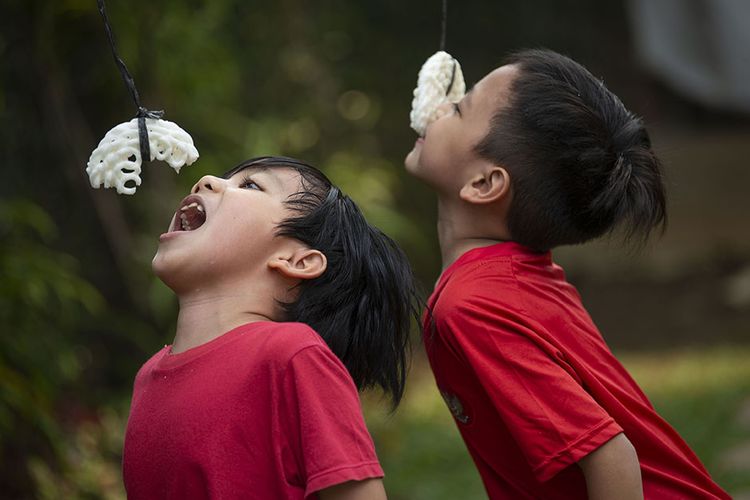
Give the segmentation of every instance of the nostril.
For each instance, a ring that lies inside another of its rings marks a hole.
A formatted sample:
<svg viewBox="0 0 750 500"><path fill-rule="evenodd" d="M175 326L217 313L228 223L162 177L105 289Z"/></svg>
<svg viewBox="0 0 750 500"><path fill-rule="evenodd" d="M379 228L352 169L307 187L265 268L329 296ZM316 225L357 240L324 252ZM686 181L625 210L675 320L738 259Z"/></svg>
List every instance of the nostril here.
<svg viewBox="0 0 750 500"><path fill-rule="evenodd" d="M213 192L213 188L210 182L206 181L206 182L196 184L192 192L194 194L198 193L202 188L206 189Z"/></svg>

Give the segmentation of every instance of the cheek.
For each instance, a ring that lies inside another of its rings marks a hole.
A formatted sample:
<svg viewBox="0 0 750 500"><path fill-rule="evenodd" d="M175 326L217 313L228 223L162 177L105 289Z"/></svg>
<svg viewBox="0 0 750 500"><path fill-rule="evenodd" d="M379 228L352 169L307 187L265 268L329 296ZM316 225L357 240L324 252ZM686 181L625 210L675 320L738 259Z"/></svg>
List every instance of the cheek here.
<svg viewBox="0 0 750 500"><path fill-rule="evenodd" d="M453 143L453 138L449 135L437 136L437 133L431 140L428 138L423 145L419 155L417 176L425 180L435 186L447 187L453 177L453 170L460 166L456 159L455 145Z"/></svg>
<svg viewBox="0 0 750 500"><path fill-rule="evenodd" d="M273 245L275 241L276 226L269 220L251 220L239 221L226 227L215 227L205 235L201 244L204 254L212 260L223 262L231 262L235 260L255 260L261 255L265 255Z"/></svg>
<svg viewBox="0 0 750 500"><path fill-rule="evenodd" d="M422 149L422 161L426 166L437 165L441 163L444 159L449 159L457 153L461 142L460 139L462 131L459 123L456 122L456 117L452 115L448 115L434 122L427 130Z"/></svg>

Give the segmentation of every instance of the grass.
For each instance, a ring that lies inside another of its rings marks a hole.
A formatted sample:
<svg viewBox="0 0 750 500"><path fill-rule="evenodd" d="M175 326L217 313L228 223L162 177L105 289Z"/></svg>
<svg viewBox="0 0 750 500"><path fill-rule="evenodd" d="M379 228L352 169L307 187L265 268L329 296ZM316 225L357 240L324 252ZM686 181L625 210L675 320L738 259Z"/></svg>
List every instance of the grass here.
<svg viewBox="0 0 750 500"><path fill-rule="evenodd" d="M710 348L685 349L656 353L619 353L619 358L645 391L658 411L682 436L701 459L717 483L735 495L746 494L750 489L750 458L747 446L750 438L750 346L722 346ZM486 498L481 482L450 415L434 385L432 377L424 360L417 357L411 373L407 393L399 410L391 416L383 412L384 402L365 397L365 412L386 476L386 488L391 499L420 499Z"/></svg>

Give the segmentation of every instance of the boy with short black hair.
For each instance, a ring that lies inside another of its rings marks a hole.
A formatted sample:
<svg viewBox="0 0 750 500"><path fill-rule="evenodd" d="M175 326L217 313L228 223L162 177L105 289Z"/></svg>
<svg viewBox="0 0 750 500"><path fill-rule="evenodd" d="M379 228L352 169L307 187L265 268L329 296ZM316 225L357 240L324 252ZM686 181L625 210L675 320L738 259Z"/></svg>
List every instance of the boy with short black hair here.
<svg viewBox="0 0 750 500"><path fill-rule="evenodd" d="M129 499L311 499L334 500L385 499L380 465L363 419L357 390L380 386L397 405L403 393L414 295L413 276L404 254L390 238L366 222L355 203L314 167L289 157L259 157L242 163L221 177L203 176L179 205L166 233L162 234L152 265L157 276L176 293L180 304L174 341L150 358L136 376L123 453L123 478Z"/></svg>
<svg viewBox="0 0 750 500"><path fill-rule="evenodd" d="M450 409L491 498L569 499L573 498L630 499L728 498L682 439L655 411L641 390L610 351L560 267L552 262L550 250L560 245L583 243L625 225L627 236L647 235L666 222L665 195L660 165L641 120L627 110L617 97L578 63L549 50L531 50L514 54L506 64L487 75L457 104L446 103L443 115L431 124L404 161L408 171L434 188L438 196L438 229L444 270L430 298L424 326L424 342L439 390Z"/></svg>

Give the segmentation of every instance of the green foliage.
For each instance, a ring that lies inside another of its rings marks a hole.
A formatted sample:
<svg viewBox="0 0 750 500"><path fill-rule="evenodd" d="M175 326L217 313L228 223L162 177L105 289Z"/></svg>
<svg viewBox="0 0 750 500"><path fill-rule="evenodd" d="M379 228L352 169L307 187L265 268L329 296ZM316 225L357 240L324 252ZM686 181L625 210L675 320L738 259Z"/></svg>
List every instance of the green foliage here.
<svg viewBox="0 0 750 500"><path fill-rule="evenodd" d="M80 277L76 260L69 255L51 250L47 245L56 237L56 227L48 215L36 205L24 200L0 201L0 279L0 324L4 327L0 342L0 446L2 462L7 464L18 458L10 455L27 447L48 456L55 456L62 430L55 416L58 404L66 391L78 381L88 361L89 353L76 337L76 330L85 318L102 311L104 304L101 296L90 284Z"/></svg>
<svg viewBox="0 0 750 500"><path fill-rule="evenodd" d="M28 466L34 481L37 497L41 500L55 500L60 498L103 499L118 500L126 498L121 475L121 456L127 410L123 405L118 405L116 410L112 408L104 408L97 415L95 420L85 421L63 436L59 445L65 467L61 471L57 463L52 466L39 458L33 457L28 460Z"/></svg>

